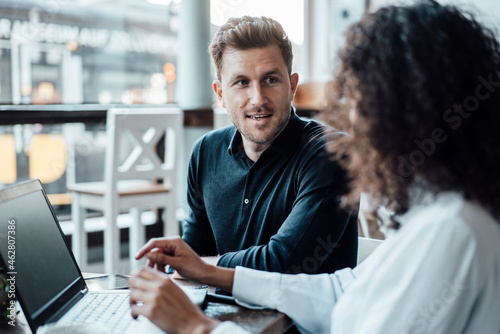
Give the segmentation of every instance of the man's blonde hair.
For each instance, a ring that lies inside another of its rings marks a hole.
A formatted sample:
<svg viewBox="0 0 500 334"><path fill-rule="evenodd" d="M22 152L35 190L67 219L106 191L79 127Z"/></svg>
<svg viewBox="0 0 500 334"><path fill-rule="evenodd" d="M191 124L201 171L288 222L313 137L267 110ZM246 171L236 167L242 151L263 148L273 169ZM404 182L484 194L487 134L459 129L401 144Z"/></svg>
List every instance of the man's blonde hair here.
<svg viewBox="0 0 500 334"><path fill-rule="evenodd" d="M291 75L293 58L292 46L283 28L280 23L270 18L264 17L256 17L244 16L239 18L231 18L223 25L217 31L209 47L209 52L215 67L218 80L221 80L222 60L223 54L226 48L233 48L239 50L245 50L255 48L261 48L276 44L281 50L282 55L288 70Z"/></svg>

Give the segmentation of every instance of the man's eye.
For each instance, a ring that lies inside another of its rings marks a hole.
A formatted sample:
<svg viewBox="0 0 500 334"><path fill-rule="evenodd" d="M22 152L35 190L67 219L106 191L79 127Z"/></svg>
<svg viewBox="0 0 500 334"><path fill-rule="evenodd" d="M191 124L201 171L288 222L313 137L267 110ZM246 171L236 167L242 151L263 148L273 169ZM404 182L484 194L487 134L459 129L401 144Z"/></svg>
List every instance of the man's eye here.
<svg viewBox="0 0 500 334"><path fill-rule="evenodd" d="M279 81L278 80L278 79L273 77L269 77L271 78L267 78L266 81L265 79L266 83L273 84Z"/></svg>
<svg viewBox="0 0 500 334"><path fill-rule="evenodd" d="M248 84L248 80L240 80L236 82L236 85L240 85L241 86L246 85Z"/></svg>

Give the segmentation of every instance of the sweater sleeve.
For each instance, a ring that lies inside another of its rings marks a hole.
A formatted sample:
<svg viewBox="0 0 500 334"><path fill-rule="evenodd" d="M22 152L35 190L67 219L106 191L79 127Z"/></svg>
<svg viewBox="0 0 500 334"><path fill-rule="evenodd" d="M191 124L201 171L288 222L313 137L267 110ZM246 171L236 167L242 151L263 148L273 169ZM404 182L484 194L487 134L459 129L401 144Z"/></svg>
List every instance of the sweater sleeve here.
<svg viewBox="0 0 500 334"><path fill-rule="evenodd" d="M187 242L200 256L212 256L218 254L216 247L215 239L207 214L203 195L199 180L201 148L204 139L201 139L195 143L188 167L188 191L187 198L189 207L189 211L183 227L183 240Z"/></svg>

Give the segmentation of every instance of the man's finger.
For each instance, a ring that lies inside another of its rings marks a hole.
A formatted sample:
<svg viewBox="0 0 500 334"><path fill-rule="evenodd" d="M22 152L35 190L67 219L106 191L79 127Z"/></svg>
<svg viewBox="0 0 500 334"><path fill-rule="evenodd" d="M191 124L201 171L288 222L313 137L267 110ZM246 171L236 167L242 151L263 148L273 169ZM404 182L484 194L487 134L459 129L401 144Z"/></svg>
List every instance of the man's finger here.
<svg viewBox="0 0 500 334"><path fill-rule="evenodd" d="M158 271L164 272L165 270L165 266L169 265L174 268L178 265L181 260L177 257L158 252L151 252L147 254L147 256L148 260L154 263L157 267L159 266L164 269Z"/></svg>
<svg viewBox="0 0 500 334"><path fill-rule="evenodd" d="M160 264L163 265L167 265L168 263L163 261L165 261L163 254L158 252L149 252L147 255L147 259L152 262L156 265Z"/></svg>
<svg viewBox="0 0 500 334"><path fill-rule="evenodd" d="M156 266L155 266L157 271L164 272L166 272L165 267L167 266L160 264L156 264Z"/></svg>
<svg viewBox="0 0 500 334"><path fill-rule="evenodd" d="M166 237L162 238L155 238L151 239L136 253L135 258L137 260L143 257L147 253L155 249L156 248L164 252L169 252L175 245L177 243L182 239L179 237Z"/></svg>
<svg viewBox="0 0 500 334"><path fill-rule="evenodd" d="M151 268L155 268L159 271L165 272L164 265L159 265L150 259L152 257L148 255L151 254L156 253L160 253L164 251L158 248L155 248L148 252L146 256L147 259L146 266Z"/></svg>
<svg viewBox="0 0 500 334"><path fill-rule="evenodd" d="M158 239L151 239L136 253L135 258L137 260L141 259L145 254L149 252L153 249L159 247L156 245L160 242L159 241Z"/></svg>

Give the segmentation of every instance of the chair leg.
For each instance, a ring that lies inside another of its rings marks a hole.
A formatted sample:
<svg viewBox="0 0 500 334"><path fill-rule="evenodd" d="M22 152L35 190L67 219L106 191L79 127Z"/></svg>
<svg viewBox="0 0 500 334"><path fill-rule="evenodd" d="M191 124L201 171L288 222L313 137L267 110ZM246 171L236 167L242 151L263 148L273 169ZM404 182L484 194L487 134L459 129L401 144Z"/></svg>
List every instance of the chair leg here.
<svg viewBox="0 0 500 334"><path fill-rule="evenodd" d="M110 207L107 207L104 214L106 222L106 227L104 233L104 261L105 273L109 274L116 273L120 273L119 263L120 257L120 240L119 229L117 225L117 221L118 211L117 209L112 210Z"/></svg>
<svg viewBox="0 0 500 334"><path fill-rule="evenodd" d="M139 261L135 260L135 255L140 248L144 245L145 241L145 227L142 223L141 215L142 211L138 208L131 208L130 213L132 217L132 223L130 227L129 234L129 251L130 271L134 271L135 269L139 268L143 261Z"/></svg>
<svg viewBox="0 0 500 334"><path fill-rule="evenodd" d="M84 271L86 270L88 264L87 254L88 252L87 237L84 226L86 215L86 210L80 204L80 195L77 193L73 193L72 198L71 213L74 226L74 232L72 238L72 248L73 254L81 270Z"/></svg>
<svg viewBox="0 0 500 334"><path fill-rule="evenodd" d="M165 210L164 229L164 236L178 236L180 233L179 228L179 224L176 217L176 207L175 203L176 203L174 196L171 196L170 200L169 200Z"/></svg>

